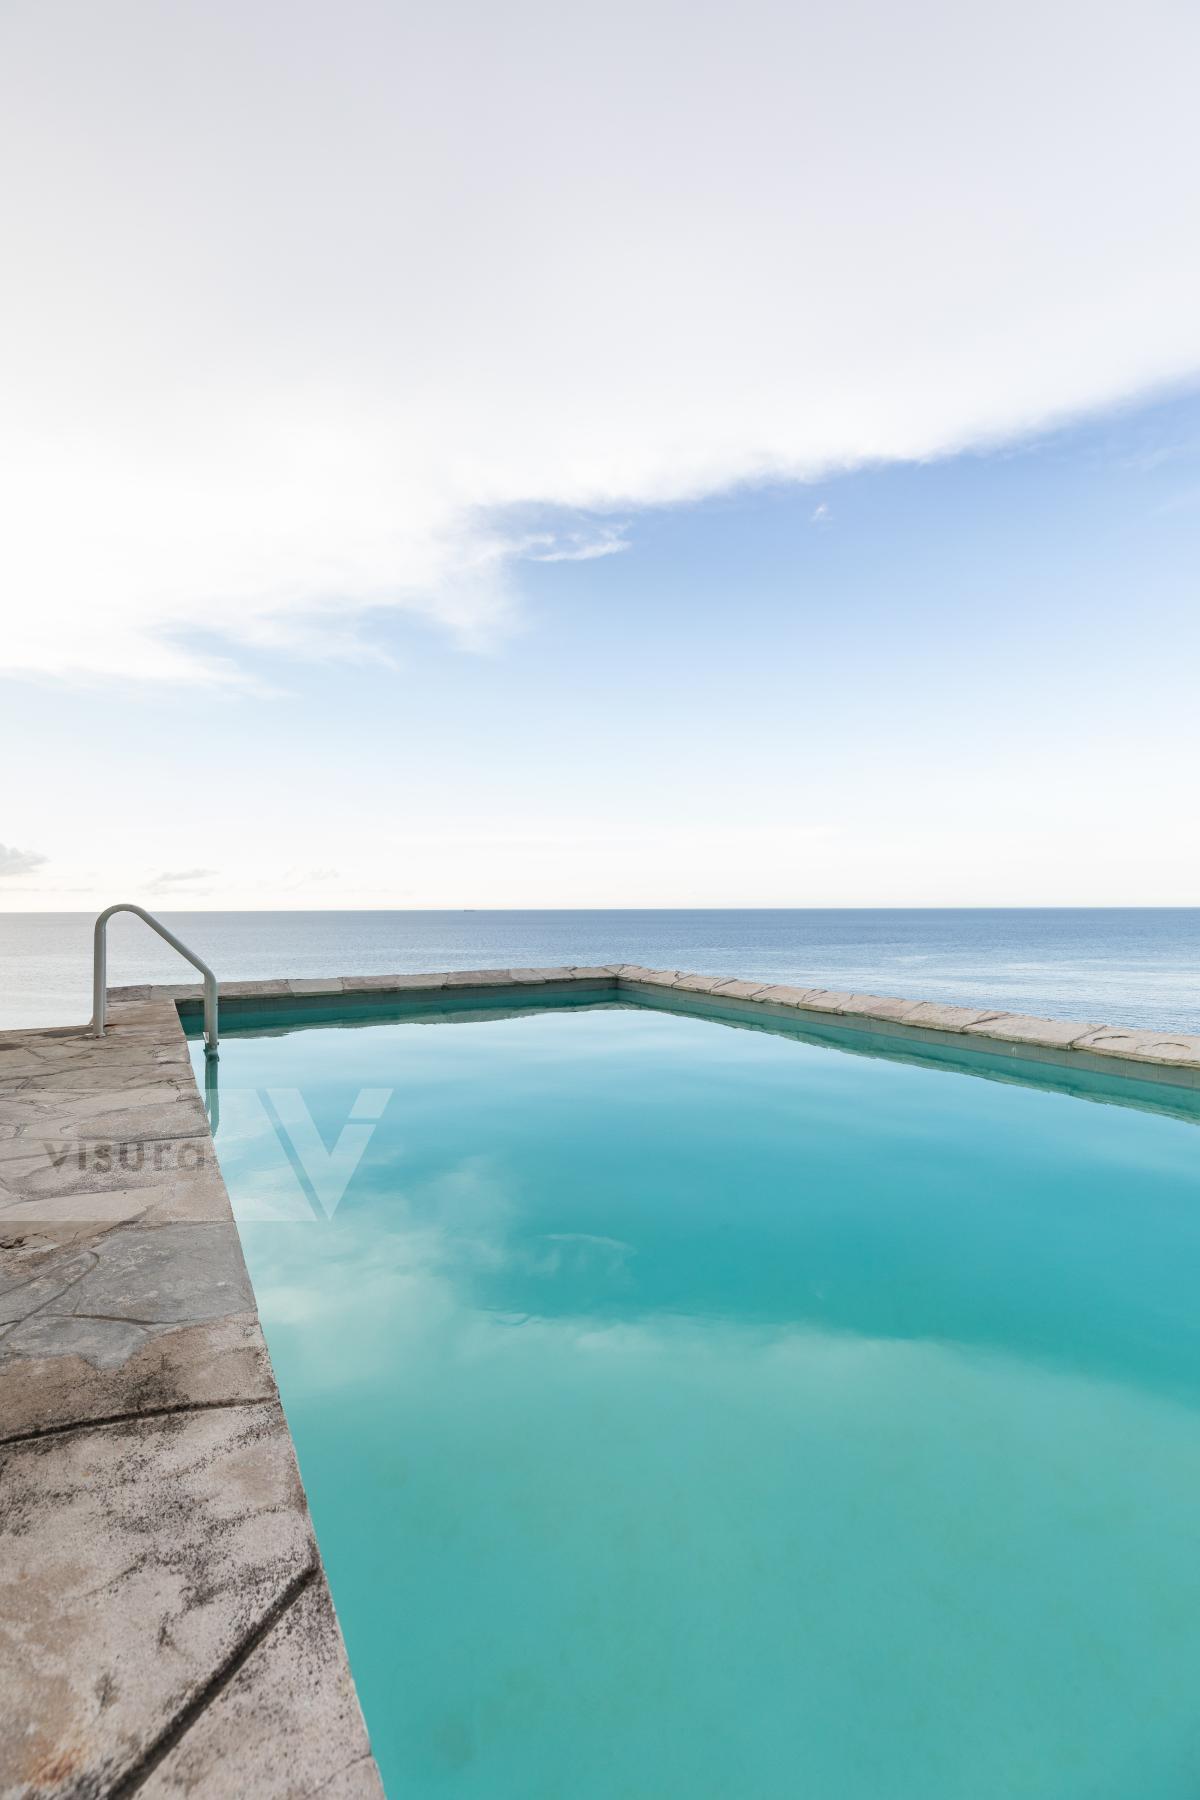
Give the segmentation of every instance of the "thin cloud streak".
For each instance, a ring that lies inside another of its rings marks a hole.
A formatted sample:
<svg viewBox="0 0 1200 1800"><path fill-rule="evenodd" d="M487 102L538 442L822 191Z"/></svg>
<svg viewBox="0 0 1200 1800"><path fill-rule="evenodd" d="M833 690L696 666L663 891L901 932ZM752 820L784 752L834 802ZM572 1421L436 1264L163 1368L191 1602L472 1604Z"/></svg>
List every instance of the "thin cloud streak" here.
<svg viewBox="0 0 1200 1800"><path fill-rule="evenodd" d="M540 534L526 541L528 545L523 554L525 560L542 563L583 562L623 552L631 548L631 540L621 527L590 537L575 533L564 539L551 534Z"/></svg>
<svg viewBox="0 0 1200 1800"><path fill-rule="evenodd" d="M195 868L186 870L161 872L152 881L150 885L157 889L188 885L216 876L220 872L206 868Z"/></svg>

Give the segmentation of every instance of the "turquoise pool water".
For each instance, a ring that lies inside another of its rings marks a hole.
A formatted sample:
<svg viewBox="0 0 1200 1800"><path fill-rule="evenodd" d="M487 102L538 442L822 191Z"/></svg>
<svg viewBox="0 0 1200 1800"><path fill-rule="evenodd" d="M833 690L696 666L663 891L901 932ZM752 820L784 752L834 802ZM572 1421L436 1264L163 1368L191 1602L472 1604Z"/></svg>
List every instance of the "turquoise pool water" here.
<svg viewBox="0 0 1200 1800"><path fill-rule="evenodd" d="M455 1015L266 1033L225 1026L217 1140L372 1740L390 1796L424 1800L1193 1800L1200 1787L1200 1136L1195 1103L1175 1093L1165 1113L1112 1100L1162 1102L1154 1090L1082 1081L1083 1096L1055 1090L1053 1072L989 1064L927 1066L801 1038L627 1005L476 1017L465 999Z"/></svg>

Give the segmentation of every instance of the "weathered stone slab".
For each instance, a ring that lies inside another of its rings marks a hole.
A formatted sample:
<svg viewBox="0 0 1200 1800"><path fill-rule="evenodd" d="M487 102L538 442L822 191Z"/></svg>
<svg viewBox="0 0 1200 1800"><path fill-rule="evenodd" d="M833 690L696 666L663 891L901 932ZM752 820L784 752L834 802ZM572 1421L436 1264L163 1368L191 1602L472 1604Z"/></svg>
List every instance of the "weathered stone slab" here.
<svg viewBox="0 0 1200 1800"><path fill-rule="evenodd" d="M133 1026L162 1025L170 1023L175 1016L174 997L159 996L139 1002L127 1001L108 1002L106 1013L106 1036L115 1029Z"/></svg>
<svg viewBox="0 0 1200 1800"><path fill-rule="evenodd" d="M814 998L823 1004L824 1010L834 1011L843 1016L859 1016L871 1019L896 1021L904 1019L913 1009L915 1002L892 997L853 993L846 995L830 992L823 996L818 995Z"/></svg>
<svg viewBox="0 0 1200 1800"><path fill-rule="evenodd" d="M731 978L721 981L711 990L713 994L724 998L753 999L764 993L768 984ZM685 984L681 981L674 984L679 988Z"/></svg>
<svg viewBox="0 0 1200 1800"><path fill-rule="evenodd" d="M6 1675L0 1714L0 1786L23 1795L102 1794L135 1769L274 1611L284 1608L316 1566L315 1548L287 1431L278 1404L258 1402L70 1431L9 1445L0 1452L4 1497L0 1619Z"/></svg>
<svg viewBox="0 0 1200 1800"><path fill-rule="evenodd" d="M1001 1013L981 1024L964 1027L966 1035L993 1038L999 1041L1062 1049L1069 1048L1080 1038L1101 1028L1083 1021L1048 1020L1025 1015Z"/></svg>
<svg viewBox="0 0 1200 1800"><path fill-rule="evenodd" d="M471 987L505 985L512 983L510 971L506 969L488 969L475 971L455 971L445 975L445 987Z"/></svg>
<svg viewBox="0 0 1200 1800"><path fill-rule="evenodd" d="M733 980L732 977L716 975L689 974L683 976L672 984L677 990L704 993L711 993L718 987Z"/></svg>
<svg viewBox="0 0 1200 1800"><path fill-rule="evenodd" d="M41 1144L24 1139L0 1139L0 1209L25 1197L25 1184L44 1173L49 1159Z"/></svg>
<svg viewBox="0 0 1200 1800"><path fill-rule="evenodd" d="M55 1068L49 1071L0 1074L0 1100L26 1093L44 1095L56 1093L114 1092L132 1087L149 1089L156 1097L164 1097L172 1085L177 1095L194 1088L187 1056L140 1046L113 1046L110 1059L103 1067L86 1064Z"/></svg>
<svg viewBox="0 0 1200 1800"><path fill-rule="evenodd" d="M1132 1061L1200 1068L1200 1038L1183 1034L1164 1034L1159 1032L1113 1027L1102 1027L1086 1033L1074 1040L1073 1047L1100 1055L1122 1058Z"/></svg>
<svg viewBox="0 0 1200 1800"><path fill-rule="evenodd" d="M0 1048L0 1074L9 1075L72 1067L90 1067L92 1039L83 1039L80 1033L66 1039L33 1034L15 1034L7 1034Z"/></svg>
<svg viewBox="0 0 1200 1800"><path fill-rule="evenodd" d="M877 997L856 995L837 990L815 989L807 993L805 1004L806 1009L830 1014L851 1013L862 1010L857 1003L864 1001L881 1004ZM879 1017L885 1015L872 1011L868 1016Z"/></svg>
<svg viewBox="0 0 1200 1800"><path fill-rule="evenodd" d="M320 1800L373 1800L382 1793L382 1786L372 1757L368 1754L334 1776L320 1790Z"/></svg>
<svg viewBox="0 0 1200 1800"><path fill-rule="evenodd" d="M9 1126L1 1141L16 1148L0 1154L26 1154L21 1140L61 1140L116 1143L208 1135L208 1121L194 1083L190 1094L179 1084L166 1079L159 1084L131 1084L125 1092L118 1087L81 1090L27 1091L0 1097L0 1131Z"/></svg>
<svg viewBox="0 0 1200 1800"><path fill-rule="evenodd" d="M576 971L567 965L547 968L515 968L508 971L510 979L515 983L522 985L537 985L555 982L566 982L575 978Z"/></svg>
<svg viewBox="0 0 1200 1800"><path fill-rule="evenodd" d="M171 1026L144 1023L114 1023L107 1028L103 1044L109 1049L131 1052L149 1049L160 1049L170 1043L174 1052L179 1046L180 1031L178 1017L172 1008ZM181 1045L186 1054L186 1040Z"/></svg>
<svg viewBox="0 0 1200 1800"><path fill-rule="evenodd" d="M80 1230L86 1227L127 1225L143 1219L148 1209L148 1190L105 1187L88 1191L41 1196L17 1190L1 1179L11 1164L0 1162L0 1231L7 1237L46 1227L70 1227ZM0 1269L5 1254L0 1248Z"/></svg>
<svg viewBox="0 0 1200 1800"><path fill-rule="evenodd" d="M289 994L299 996L313 996L323 994L344 992L344 984L341 977L330 978L290 980L286 983Z"/></svg>
<svg viewBox="0 0 1200 1800"><path fill-rule="evenodd" d="M95 1344L86 1336L87 1324L51 1314L33 1316L0 1343L0 1379L4 1387L0 1416L0 1438L45 1431L118 1416L184 1409L232 1400L274 1399L274 1380L257 1315L250 1312L192 1325L146 1329L127 1327L126 1343L115 1332L105 1340L104 1349L120 1353L124 1360L95 1362ZM73 1342L71 1332L80 1332L80 1341Z"/></svg>
<svg viewBox="0 0 1200 1800"><path fill-rule="evenodd" d="M443 973L414 973L359 976L346 976L341 978L343 991L349 994L359 992L402 992L429 989L438 989L445 986L447 978Z"/></svg>
<svg viewBox="0 0 1200 1800"><path fill-rule="evenodd" d="M153 1209L157 1220L231 1218L212 1140L199 1134L181 1139L126 1140L118 1142L28 1135L3 1146L20 1154L0 1155L0 1209L28 1208L24 1218L92 1219L110 1214L103 1205L92 1204L120 1194L129 1215ZM42 1202L55 1202L57 1209L53 1214Z"/></svg>
<svg viewBox="0 0 1200 1800"><path fill-rule="evenodd" d="M772 984L759 994L758 999L763 1002L803 1009L814 1009L824 990L798 987L785 984Z"/></svg>
<svg viewBox="0 0 1200 1800"><path fill-rule="evenodd" d="M89 1267L71 1281L63 1296L40 1310L43 1318L50 1311L76 1319L89 1318L101 1323L128 1318L146 1324L200 1321L253 1310L253 1296L235 1228L227 1223L168 1223L150 1227L133 1224L97 1233L88 1251ZM15 1295L0 1297L0 1320L12 1320ZM28 1317L28 1307L21 1307L14 1316Z"/></svg>
<svg viewBox="0 0 1200 1800"><path fill-rule="evenodd" d="M287 995L291 992L290 982L283 978L224 982L218 983L218 1002L222 999L253 999ZM196 998L202 997L202 990L197 990Z"/></svg>
<svg viewBox="0 0 1200 1800"><path fill-rule="evenodd" d="M923 1002L913 1005L903 1017L904 1024L924 1026L933 1029L958 1032L965 1031L968 1027L984 1025L987 1021L1004 1016L994 1009L967 1008L949 1005L938 1002Z"/></svg>
<svg viewBox="0 0 1200 1800"><path fill-rule="evenodd" d="M67 1233L60 1239L55 1233L36 1233L4 1240L5 1247L0 1264L0 1351L7 1357L10 1353L6 1347L13 1327L28 1317L36 1315L64 1295L95 1266L96 1257L89 1238L81 1243ZM0 1435L4 1435L4 1415L0 1410ZM0 1393L0 1409L5 1397Z"/></svg>
<svg viewBox="0 0 1200 1800"><path fill-rule="evenodd" d="M235 1317L255 1319L255 1306L235 1228L228 1222L96 1229L90 1236L60 1239L45 1227L18 1239L5 1238L0 1260L0 1437L14 1430L8 1411L23 1382L22 1361L57 1355L79 1357L96 1369L112 1371L105 1413L130 1410L124 1399L127 1360L150 1341L180 1327ZM214 1356L214 1344L192 1339L195 1353Z"/></svg>
<svg viewBox="0 0 1200 1800"><path fill-rule="evenodd" d="M611 980L611 974L606 966L595 965L589 966L573 966L570 971L571 977L575 980L581 982L589 982L606 983Z"/></svg>
<svg viewBox="0 0 1200 1800"><path fill-rule="evenodd" d="M157 984L144 984L120 987L108 987L107 992L107 1011L110 1022L118 1011L138 1008L146 1003L161 1005L167 1002L172 1008L178 1000L201 999L204 987L200 980L188 982Z"/></svg>
<svg viewBox="0 0 1200 1800"><path fill-rule="evenodd" d="M24 1077L43 1077L52 1072L73 1068L84 1069L90 1067L89 1053L83 1048L75 1047L56 1057L50 1057L35 1044L10 1043L0 1046L0 1079L9 1080Z"/></svg>
<svg viewBox="0 0 1200 1800"><path fill-rule="evenodd" d="M287 1794L355 1797L359 1800L381 1800L383 1790L372 1758L364 1750L364 1728L325 1580L319 1574L282 1614L232 1678L147 1779L141 1792L148 1797L226 1800L232 1795Z"/></svg>

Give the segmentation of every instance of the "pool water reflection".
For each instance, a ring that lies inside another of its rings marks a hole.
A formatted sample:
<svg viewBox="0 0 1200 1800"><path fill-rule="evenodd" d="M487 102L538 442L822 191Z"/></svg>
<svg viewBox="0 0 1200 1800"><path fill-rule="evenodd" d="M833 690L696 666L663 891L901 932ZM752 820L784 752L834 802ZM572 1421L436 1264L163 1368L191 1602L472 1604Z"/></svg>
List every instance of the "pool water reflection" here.
<svg viewBox="0 0 1200 1800"><path fill-rule="evenodd" d="M390 1794L508 1800L777 1800L1000 1800L1193 1796L1200 1781L1193 1673L1200 1658L1200 1384L1200 1136L1186 1096L1169 1116L1056 1092L1043 1070L1028 1087L647 1008L613 1006L223 1037L219 1148L371 1736Z"/></svg>

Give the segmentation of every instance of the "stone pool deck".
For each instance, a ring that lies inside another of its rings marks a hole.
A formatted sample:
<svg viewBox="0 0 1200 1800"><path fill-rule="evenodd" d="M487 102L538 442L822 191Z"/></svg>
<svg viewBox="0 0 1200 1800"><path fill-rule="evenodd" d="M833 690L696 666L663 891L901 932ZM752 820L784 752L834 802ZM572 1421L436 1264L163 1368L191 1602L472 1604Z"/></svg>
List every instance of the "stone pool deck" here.
<svg viewBox="0 0 1200 1800"><path fill-rule="evenodd" d="M115 1001L104 1041L81 1029L0 1033L0 1794L25 1797L322 1795L341 1800L381 1793L229 1205L175 1004L162 997L143 1004Z"/></svg>
<svg viewBox="0 0 1200 1800"><path fill-rule="evenodd" d="M0 1033L0 1795L11 1796L328 1796L335 1800L381 1793L203 1104L194 1080L178 1008L198 1003L199 987L112 989L108 1036L93 1040L85 1027ZM502 990L528 1004L540 990L587 989L670 1008L712 1003L747 1018L855 1028L905 1044L938 1045L1198 1089L1200 1038L620 965L221 984L223 1013L358 996L430 996L432 990Z"/></svg>

